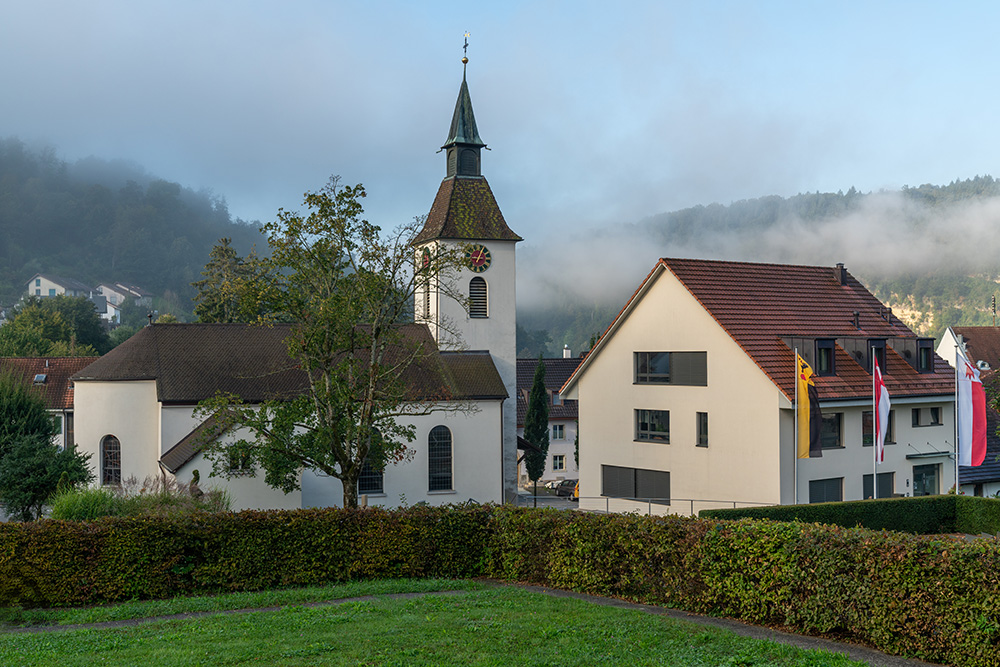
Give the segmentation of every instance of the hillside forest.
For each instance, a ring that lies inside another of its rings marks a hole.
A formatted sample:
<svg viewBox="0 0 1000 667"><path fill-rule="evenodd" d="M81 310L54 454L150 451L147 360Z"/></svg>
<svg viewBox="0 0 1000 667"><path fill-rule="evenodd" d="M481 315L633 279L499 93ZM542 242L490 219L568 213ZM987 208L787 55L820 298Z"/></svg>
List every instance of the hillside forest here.
<svg viewBox="0 0 1000 667"><path fill-rule="evenodd" d="M642 249L649 261L601 266L604 290L587 289L568 266L555 278L533 266L532 238L519 247L519 282L530 284L534 299L521 299L518 311L518 350L520 356L558 356L565 344L577 355L605 330L658 257L668 256L827 265L841 262L919 334L939 337L948 325L985 325L994 323L992 300L1000 289L1000 182L988 175L940 184L864 193L852 188L834 193L807 193L701 205L595 230L583 230L575 242L582 247L600 247L605 257L613 247L630 256ZM157 296L156 308L192 322L197 281L219 239L230 238L237 253L244 257L261 239L257 223L232 218L224 197L209 191L197 191L149 174L135 163L91 157L71 163L58 159L54 148L33 148L16 138L0 139L0 306L10 306L20 298L28 279L41 272L94 284L105 281L135 284Z"/></svg>

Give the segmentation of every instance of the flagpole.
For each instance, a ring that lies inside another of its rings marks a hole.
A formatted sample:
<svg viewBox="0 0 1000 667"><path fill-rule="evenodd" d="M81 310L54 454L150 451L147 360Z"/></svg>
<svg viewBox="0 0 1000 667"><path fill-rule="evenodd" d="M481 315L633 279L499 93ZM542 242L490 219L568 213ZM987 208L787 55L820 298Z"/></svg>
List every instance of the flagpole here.
<svg viewBox="0 0 1000 667"><path fill-rule="evenodd" d="M877 482L878 452L878 446L879 432L878 409L876 391L876 383L875 370L877 366L877 359L875 355L875 347L871 347L872 369L872 386L873 412L872 417L873 463L873 499L878 499Z"/></svg>
<svg viewBox="0 0 1000 667"><path fill-rule="evenodd" d="M798 502L797 470L798 462L799 424L798 411L799 413L799 398L798 393L799 383L798 379L799 371L799 357L797 347L794 350L794 370L793 377L795 388L794 416L794 420L793 457L793 501L796 506Z"/></svg>
<svg viewBox="0 0 1000 667"><path fill-rule="evenodd" d="M954 453L955 459L955 494L958 495L959 491L959 402L958 398L959 389L958 385L959 379L959 358L958 360L959 348L957 341L955 347L955 383L954 406L954 427L955 449Z"/></svg>

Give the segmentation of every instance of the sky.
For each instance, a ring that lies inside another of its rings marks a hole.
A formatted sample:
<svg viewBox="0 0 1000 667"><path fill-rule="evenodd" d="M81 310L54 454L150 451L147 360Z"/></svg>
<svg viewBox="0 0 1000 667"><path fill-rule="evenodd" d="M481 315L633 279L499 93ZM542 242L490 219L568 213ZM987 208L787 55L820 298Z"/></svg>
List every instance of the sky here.
<svg viewBox="0 0 1000 667"><path fill-rule="evenodd" d="M577 1L419 2L300 0L283 2L155 0L0 0L0 136L53 147L68 162L92 156L135 161L155 176L224 196L232 214L246 220L272 221L278 209L299 210L304 192L321 188L331 174L367 187L366 217L388 229L427 212L445 171L444 143L462 76L463 35L470 32L467 77L480 133L489 148L482 166L510 227L524 238L520 256L539 263L585 251L590 233L685 207L765 196L856 189L868 192L1000 173L998 57L1000 4L983 2L649 1L618 3ZM658 253L609 258L640 267L627 275L646 275ZM601 260L578 255L576 266Z"/></svg>

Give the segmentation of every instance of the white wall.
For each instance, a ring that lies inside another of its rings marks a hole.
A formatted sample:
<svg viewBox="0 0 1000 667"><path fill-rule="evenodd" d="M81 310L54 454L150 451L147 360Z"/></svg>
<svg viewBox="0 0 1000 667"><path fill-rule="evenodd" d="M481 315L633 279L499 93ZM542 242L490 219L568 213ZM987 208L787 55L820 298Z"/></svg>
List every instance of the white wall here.
<svg viewBox="0 0 1000 667"><path fill-rule="evenodd" d="M74 394L75 439L80 451L92 454L90 463L99 484L101 477L100 442L107 435L114 435L121 443L122 480L134 477L141 482L147 477L159 475L159 404L157 400L155 381L143 381L101 382L75 381Z"/></svg>
<svg viewBox="0 0 1000 667"><path fill-rule="evenodd" d="M501 476L502 446L498 425L502 416L499 401L479 402L480 410L473 415L441 412L408 420L416 427L415 439L409 446L411 454L409 459L401 463L387 466L384 475L383 494L368 496L369 505L393 507L403 504L411 505L420 502L436 505L466 502L472 499L480 503L492 502L499 503L504 499ZM453 451L453 490L428 492L428 470L427 441L430 430L438 425L445 425L451 430ZM340 480L307 472L302 475L303 507L341 506L344 497Z"/></svg>

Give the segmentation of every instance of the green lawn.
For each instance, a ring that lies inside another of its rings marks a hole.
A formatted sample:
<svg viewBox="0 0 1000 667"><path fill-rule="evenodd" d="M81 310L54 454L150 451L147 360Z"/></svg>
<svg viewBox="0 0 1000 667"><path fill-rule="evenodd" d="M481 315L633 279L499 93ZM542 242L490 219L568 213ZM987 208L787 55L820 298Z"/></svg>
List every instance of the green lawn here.
<svg viewBox="0 0 1000 667"><path fill-rule="evenodd" d="M835 654L798 649L636 611L613 608L571 598L557 598L513 588L494 588L471 582L398 581L357 584L352 586L259 594L256 604L293 603L280 611L207 616L193 619L157 621L133 627L0 635L0 665L135 665L163 667L174 665L498 665L522 667L532 665L641 665L757 667L772 666L846 667L863 665ZM130 617L206 609L206 598L147 604L145 612L132 604L85 611L92 616L51 618L47 621L82 622L78 619ZM324 591L326 600L377 593L462 588L461 594L403 599L380 598L312 608L293 606ZM243 596L216 597L213 610L241 604Z"/></svg>

